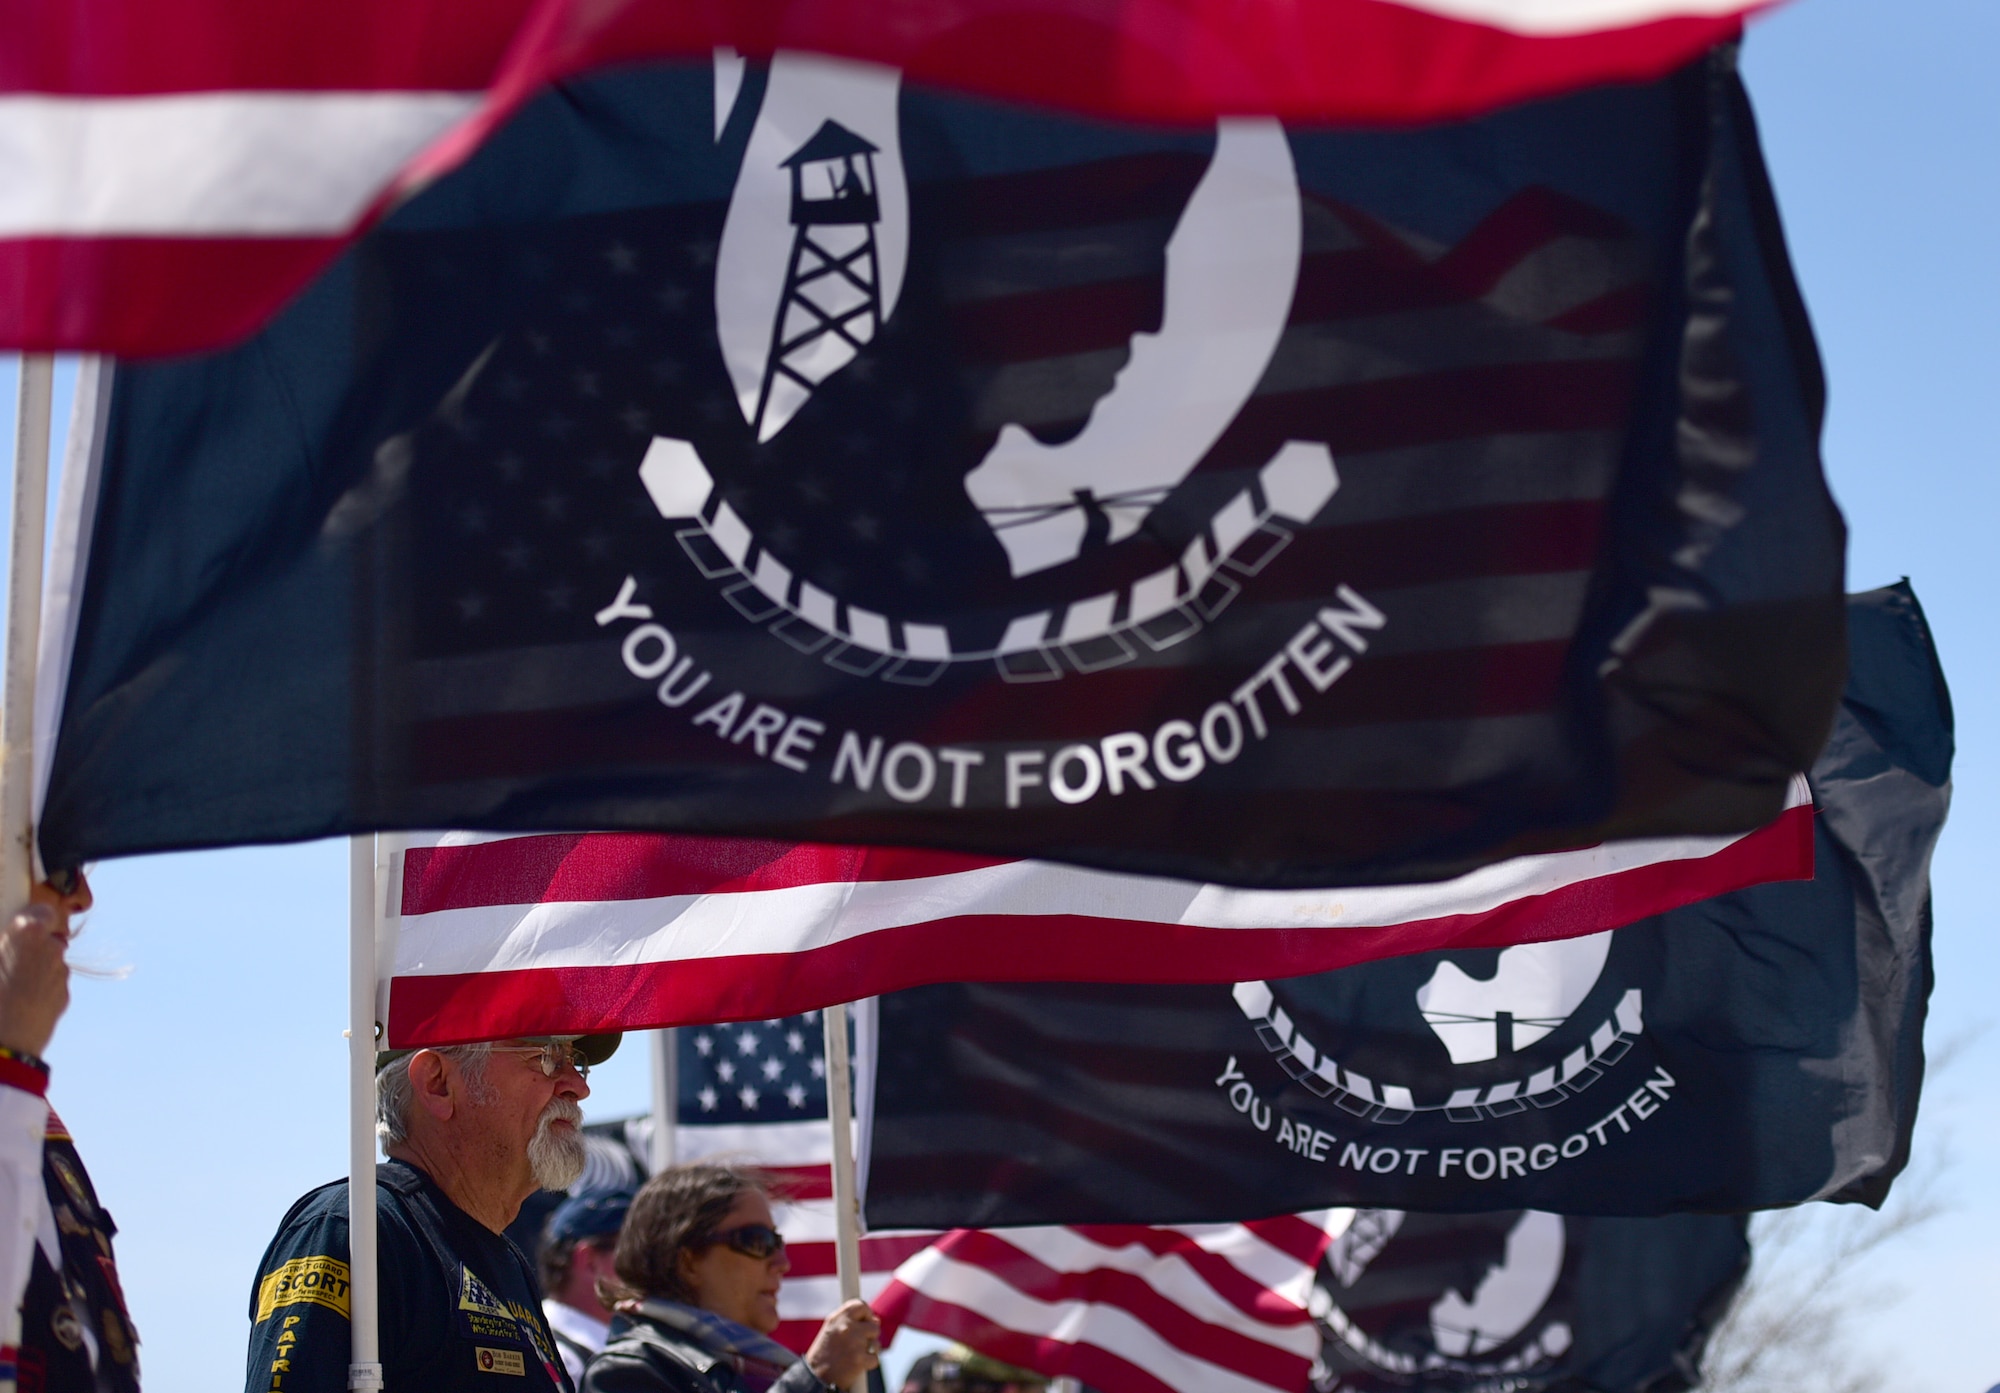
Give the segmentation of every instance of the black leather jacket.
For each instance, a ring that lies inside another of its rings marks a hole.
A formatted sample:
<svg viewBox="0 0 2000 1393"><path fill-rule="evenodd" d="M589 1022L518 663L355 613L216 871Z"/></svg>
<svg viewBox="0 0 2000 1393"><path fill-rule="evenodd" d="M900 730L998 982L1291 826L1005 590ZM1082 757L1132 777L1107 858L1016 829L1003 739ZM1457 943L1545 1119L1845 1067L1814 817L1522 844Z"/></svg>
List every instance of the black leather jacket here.
<svg viewBox="0 0 2000 1393"><path fill-rule="evenodd" d="M619 1315L612 1324L606 1348L591 1359L579 1393L748 1393L748 1387L731 1356L710 1350L679 1330L671 1329L645 1317ZM785 1371L770 1388L770 1393L830 1393L801 1359Z"/></svg>

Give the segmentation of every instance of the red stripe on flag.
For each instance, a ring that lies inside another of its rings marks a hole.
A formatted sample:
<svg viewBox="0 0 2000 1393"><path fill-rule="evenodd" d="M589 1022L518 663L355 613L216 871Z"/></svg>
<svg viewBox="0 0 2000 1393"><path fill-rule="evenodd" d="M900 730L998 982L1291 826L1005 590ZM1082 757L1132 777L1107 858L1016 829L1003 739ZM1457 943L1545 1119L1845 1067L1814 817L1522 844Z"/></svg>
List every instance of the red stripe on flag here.
<svg viewBox="0 0 2000 1393"><path fill-rule="evenodd" d="M411 848L406 855L402 908L404 915L507 904L584 903L784 889L818 884L898 881L958 873L1006 863L1006 859L915 849L854 847L760 839L635 833L577 833L526 836L466 845Z"/></svg>
<svg viewBox="0 0 2000 1393"><path fill-rule="evenodd" d="M1296 1215L1284 1215L1250 1222L1244 1226L1268 1244L1289 1254L1308 1267L1315 1267L1331 1242L1331 1236L1323 1226L1308 1222Z"/></svg>
<svg viewBox="0 0 2000 1393"><path fill-rule="evenodd" d="M332 7L321 0L259 0L253 9L229 0L0 0L0 29L9 39L0 49L0 90L125 96L187 91L466 90L487 86L538 0L485 0L474 6L438 0L346 0Z"/></svg>
<svg viewBox="0 0 2000 1393"><path fill-rule="evenodd" d="M217 347L247 336L331 262L348 245L345 238L0 237L0 343L30 349L83 349L125 356L187 353Z"/></svg>
<svg viewBox="0 0 2000 1393"><path fill-rule="evenodd" d="M1172 1229L1119 1225L1076 1225L1072 1231L1106 1248L1138 1246L1160 1257L1174 1256L1194 1271L1218 1295L1251 1319L1272 1325L1293 1325L1305 1322L1305 1311L1249 1276L1226 1256L1206 1250L1186 1235Z"/></svg>
<svg viewBox="0 0 2000 1393"><path fill-rule="evenodd" d="M758 1169L770 1180L772 1198L782 1202L797 1202L829 1199L832 1194L831 1167L827 1164L788 1166L759 1165Z"/></svg>
<svg viewBox="0 0 2000 1393"><path fill-rule="evenodd" d="M782 1320L772 1333L772 1337L780 1344L802 1356L821 1327L822 1321L809 1319Z"/></svg>
<svg viewBox="0 0 2000 1393"><path fill-rule="evenodd" d="M1008 916L971 915L891 928L806 951L593 967L556 967L395 978L392 983L388 1036L399 1048L547 1033L570 1033L769 1018L942 980L1092 980L1192 982L1291 976L1444 947L1491 947L1568 938L1630 923L1675 907L1769 880L1810 878L1813 866L1811 808L1803 805L1706 857L1639 866L1509 902L1489 911L1370 929L1215 929L1068 915Z"/></svg>
<svg viewBox="0 0 2000 1393"><path fill-rule="evenodd" d="M247 24L239 6L211 0L8 0L0 6L0 89L113 95L220 89L303 90L462 89L492 82L510 46L503 85L534 84L587 67L644 56L705 55L721 44L761 58L779 47L826 52L904 67L914 79L1108 115L1207 121L1219 115L1277 112L1308 119L1435 119L1575 86L1656 76L1741 31L1740 14L1677 16L1575 34L1524 35L1383 0L1323 0L1313 5L1196 0L1135 6L1127 0L1062 0L1048 4L939 5L928 0L814 0L731 6L538 4L514 0L470 6L427 0L356 0L332 9L313 0L268 0Z"/></svg>
<svg viewBox="0 0 2000 1393"><path fill-rule="evenodd" d="M865 1236L860 1240L861 1268L864 1274L892 1272L905 1261L933 1243L940 1235L933 1232L884 1236ZM788 1278L834 1277L837 1272L837 1253L835 1244L827 1241L788 1245L787 1252L791 1262Z"/></svg>

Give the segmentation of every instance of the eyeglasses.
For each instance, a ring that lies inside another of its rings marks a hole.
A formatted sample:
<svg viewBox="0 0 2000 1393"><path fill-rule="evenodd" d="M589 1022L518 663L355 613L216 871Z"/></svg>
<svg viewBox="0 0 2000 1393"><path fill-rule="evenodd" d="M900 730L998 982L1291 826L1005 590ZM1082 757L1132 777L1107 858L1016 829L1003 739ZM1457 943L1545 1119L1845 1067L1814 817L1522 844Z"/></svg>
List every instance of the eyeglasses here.
<svg viewBox="0 0 2000 1393"><path fill-rule="evenodd" d="M750 1224L712 1234L706 1239L704 1245L722 1244L739 1253L757 1260L767 1260L785 1250L785 1240L778 1231L768 1225Z"/></svg>
<svg viewBox="0 0 2000 1393"><path fill-rule="evenodd" d="M582 1057L570 1041L552 1040L543 1043L518 1045L495 1045L492 1052L523 1054L535 1059L545 1077L554 1078L565 1068L573 1068L580 1078L587 1079L591 1066Z"/></svg>

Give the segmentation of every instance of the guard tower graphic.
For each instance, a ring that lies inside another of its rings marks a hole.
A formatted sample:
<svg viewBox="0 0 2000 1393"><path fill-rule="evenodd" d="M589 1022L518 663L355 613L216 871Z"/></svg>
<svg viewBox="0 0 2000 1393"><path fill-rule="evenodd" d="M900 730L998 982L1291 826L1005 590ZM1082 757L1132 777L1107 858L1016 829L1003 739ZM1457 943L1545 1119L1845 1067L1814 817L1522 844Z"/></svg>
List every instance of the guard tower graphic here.
<svg viewBox="0 0 2000 1393"><path fill-rule="evenodd" d="M808 399L814 387L850 361L879 331L882 311L876 229L880 215L874 159L878 146L830 118L782 164L791 176L790 218L795 231L752 426L760 443L773 437Z"/></svg>

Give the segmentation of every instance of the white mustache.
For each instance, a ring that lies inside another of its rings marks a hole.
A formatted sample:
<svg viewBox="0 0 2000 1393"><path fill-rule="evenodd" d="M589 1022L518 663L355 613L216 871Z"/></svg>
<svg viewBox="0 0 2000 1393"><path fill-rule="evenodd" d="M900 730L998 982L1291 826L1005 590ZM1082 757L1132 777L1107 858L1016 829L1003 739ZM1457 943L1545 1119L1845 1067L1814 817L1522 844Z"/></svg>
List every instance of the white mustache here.
<svg viewBox="0 0 2000 1393"><path fill-rule="evenodd" d="M580 1128L582 1123L582 1111L576 1099L565 1096L558 1096L552 1099L544 1109L538 1122L538 1133L546 1133L552 1122L560 1120L567 1121Z"/></svg>

